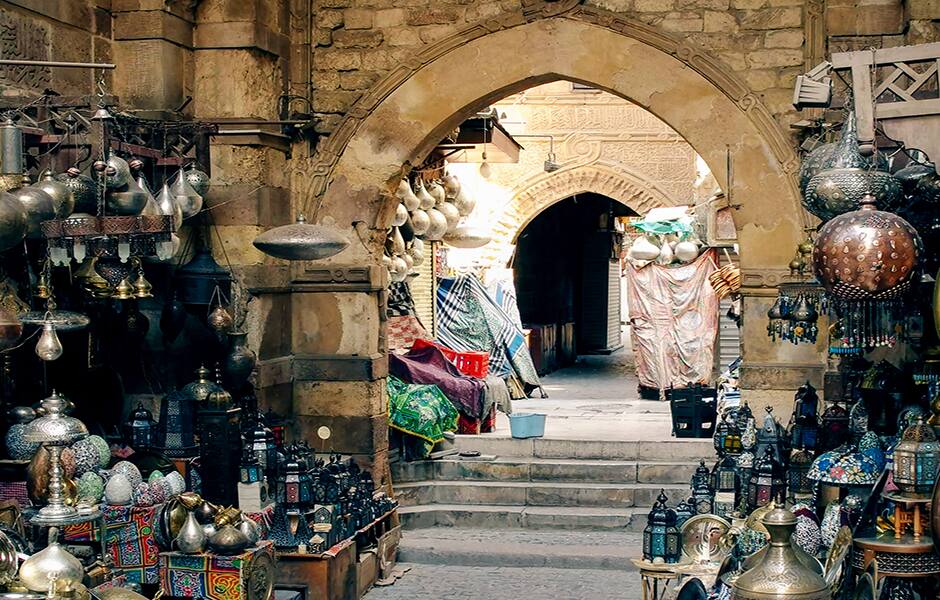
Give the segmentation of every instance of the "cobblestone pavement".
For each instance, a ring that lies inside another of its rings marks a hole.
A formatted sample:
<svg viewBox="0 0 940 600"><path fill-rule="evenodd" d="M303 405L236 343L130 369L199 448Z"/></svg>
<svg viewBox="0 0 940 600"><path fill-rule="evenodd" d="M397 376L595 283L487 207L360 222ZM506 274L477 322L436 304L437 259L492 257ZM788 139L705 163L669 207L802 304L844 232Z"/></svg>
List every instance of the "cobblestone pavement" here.
<svg viewBox="0 0 940 600"><path fill-rule="evenodd" d="M639 574L635 571L588 570L540 568L483 567L460 567L433 565L401 564L399 568L410 569L392 586L374 588L365 595L366 600L595 600L613 599L637 600L641 598Z"/></svg>

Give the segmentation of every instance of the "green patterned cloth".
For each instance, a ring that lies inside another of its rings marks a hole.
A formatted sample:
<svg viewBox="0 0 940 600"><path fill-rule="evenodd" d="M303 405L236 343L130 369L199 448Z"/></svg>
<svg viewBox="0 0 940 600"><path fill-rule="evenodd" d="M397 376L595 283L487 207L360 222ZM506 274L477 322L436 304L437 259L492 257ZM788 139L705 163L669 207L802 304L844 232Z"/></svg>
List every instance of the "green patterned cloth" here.
<svg viewBox="0 0 940 600"><path fill-rule="evenodd" d="M389 374L387 381L387 386L389 401L389 423L391 427L426 441L432 445L444 439L444 432L457 430L458 411L436 385L416 384L409 384Z"/></svg>

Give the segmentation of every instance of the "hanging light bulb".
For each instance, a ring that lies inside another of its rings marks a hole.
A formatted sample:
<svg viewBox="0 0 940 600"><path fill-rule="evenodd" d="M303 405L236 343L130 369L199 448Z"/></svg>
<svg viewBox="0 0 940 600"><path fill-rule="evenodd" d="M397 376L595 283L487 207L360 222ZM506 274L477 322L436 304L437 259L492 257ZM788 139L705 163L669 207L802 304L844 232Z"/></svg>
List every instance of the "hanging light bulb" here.
<svg viewBox="0 0 940 600"><path fill-rule="evenodd" d="M484 149L482 156L482 161L479 168L479 173L484 179L488 179L491 175L491 169L490 165L487 161L487 154Z"/></svg>
<svg viewBox="0 0 940 600"><path fill-rule="evenodd" d="M52 323L47 321L43 325L42 333L35 349L37 356L44 361L53 361L61 357L63 352L63 348Z"/></svg>

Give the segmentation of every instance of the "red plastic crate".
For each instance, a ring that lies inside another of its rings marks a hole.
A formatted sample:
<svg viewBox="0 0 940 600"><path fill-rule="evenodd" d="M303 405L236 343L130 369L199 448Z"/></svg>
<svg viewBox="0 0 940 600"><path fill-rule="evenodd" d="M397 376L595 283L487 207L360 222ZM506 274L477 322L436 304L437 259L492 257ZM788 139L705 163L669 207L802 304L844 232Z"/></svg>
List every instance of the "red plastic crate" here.
<svg viewBox="0 0 940 600"><path fill-rule="evenodd" d="M437 347L457 368L460 372L466 375L482 379L487 376L489 368L489 352L459 352L428 340L420 339L416 339L412 347L414 349L419 349L431 346Z"/></svg>

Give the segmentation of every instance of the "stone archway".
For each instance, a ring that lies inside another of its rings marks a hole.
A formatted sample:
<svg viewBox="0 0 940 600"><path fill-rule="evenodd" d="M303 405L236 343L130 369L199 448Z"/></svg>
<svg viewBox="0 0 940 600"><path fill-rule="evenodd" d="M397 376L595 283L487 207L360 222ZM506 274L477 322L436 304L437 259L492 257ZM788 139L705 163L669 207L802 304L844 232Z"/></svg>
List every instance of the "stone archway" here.
<svg viewBox="0 0 940 600"><path fill-rule="evenodd" d="M509 256L519 234L531 221L549 207L564 199L578 194L591 192L604 195L641 214L655 207L672 206L677 203L669 199L668 194L646 178L624 171L623 165L614 165L598 162L564 169L553 173L543 173L520 184L516 189L509 204L505 207L493 229L494 238L480 255L484 264L498 265Z"/></svg>
<svg viewBox="0 0 940 600"><path fill-rule="evenodd" d="M785 267L802 235L802 212L793 175L798 165L795 151L760 99L723 64L696 46L652 26L570 0L555 1L523 0L523 8L481 22L430 46L402 63L355 104L302 170L294 173L293 189L299 204L309 204L311 220L331 219L353 242L347 250L326 262L293 265L293 410L298 433L312 439L318 424L335 424L334 449L372 457L379 474L387 443L384 318L385 269L381 264L382 245L395 208L394 189L408 165L419 163L443 137L467 117L496 100L535 85L561 79L589 84L620 96L652 112L680 134L705 161L734 204L745 290L742 388L764 390L749 398L753 406L792 397L792 391L807 378L821 387L822 353L811 347L788 348L768 341L763 324L774 286L787 274ZM728 151L734 158L734 178L729 182L726 167Z"/></svg>

